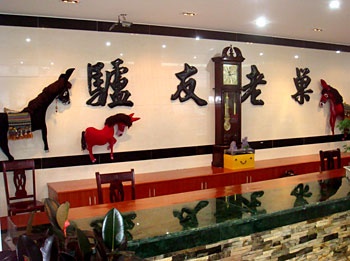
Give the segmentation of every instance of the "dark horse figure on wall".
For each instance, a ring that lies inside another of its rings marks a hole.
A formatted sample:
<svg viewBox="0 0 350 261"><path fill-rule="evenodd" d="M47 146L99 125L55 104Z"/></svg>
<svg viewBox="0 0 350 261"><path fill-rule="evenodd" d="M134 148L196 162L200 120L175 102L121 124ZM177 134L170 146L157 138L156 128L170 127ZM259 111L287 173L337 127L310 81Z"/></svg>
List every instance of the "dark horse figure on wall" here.
<svg viewBox="0 0 350 261"><path fill-rule="evenodd" d="M324 107L323 106L328 100L330 103L330 118L329 122L331 127L332 134L334 135L334 131L335 123L338 116L341 120L343 120L345 116L344 111L343 99L339 92L334 88L329 85L322 78L321 80L322 90L321 92L320 107Z"/></svg>
<svg viewBox="0 0 350 261"><path fill-rule="evenodd" d="M44 144L44 150L47 151L49 150L47 139L47 128L45 119L48 106L53 102L55 98L59 100L64 104L70 104L69 90L72 86L70 82L68 81L70 77L74 70L74 68L69 68L65 73L60 75L57 81L56 81L45 88L43 90L37 97L29 102L27 107L20 112L25 112L29 113L31 122L31 131L42 130L42 137ZM0 113L0 146L5 155L6 155L11 162L15 158L10 154L8 144L8 136L9 122L7 113Z"/></svg>
<svg viewBox="0 0 350 261"><path fill-rule="evenodd" d="M89 127L84 131L82 133L81 142L81 146L82 150L88 149L90 158L93 163L97 161L93 154L92 150L94 145L101 145L108 144L108 149L110 149L110 157L113 161L114 156L113 155L113 147L117 140L114 137L114 126L117 125L117 130L116 135L120 137L124 132L126 127L130 128L133 122L141 119L137 117L133 117L134 113L129 115L121 113L116 114L111 116L106 119L104 125L104 129L97 129L93 127Z"/></svg>

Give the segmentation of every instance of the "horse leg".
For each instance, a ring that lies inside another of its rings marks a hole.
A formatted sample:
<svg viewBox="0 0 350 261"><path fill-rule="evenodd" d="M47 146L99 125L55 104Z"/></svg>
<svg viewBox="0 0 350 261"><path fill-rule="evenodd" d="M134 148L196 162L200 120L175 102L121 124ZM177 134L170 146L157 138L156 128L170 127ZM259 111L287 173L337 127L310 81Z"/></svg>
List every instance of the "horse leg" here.
<svg viewBox="0 0 350 261"><path fill-rule="evenodd" d="M110 151L110 157L112 161L114 158L113 151L113 147L116 142L116 140L113 136L112 139L109 143Z"/></svg>
<svg viewBox="0 0 350 261"><path fill-rule="evenodd" d="M1 134L0 141L0 146L3 152L7 157L9 161L13 161L14 159L14 157L10 154L8 145L7 134L5 135Z"/></svg>
<svg viewBox="0 0 350 261"><path fill-rule="evenodd" d="M330 123L332 134L333 136L334 134L334 129L335 125L336 117L331 116L330 119Z"/></svg>
<svg viewBox="0 0 350 261"><path fill-rule="evenodd" d="M87 146L87 150L88 150L91 162L94 163L96 162L96 159L93 154L92 150L92 146Z"/></svg>
<svg viewBox="0 0 350 261"><path fill-rule="evenodd" d="M0 113L0 147L5 155L6 155L9 161L13 161L14 159L14 157L10 154L8 144L7 131L8 133L8 121L7 114L3 113Z"/></svg>
<svg viewBox="0 0 350 261"><path fill-rule="evenodd" d="M47 138L47 128L46 124L44 124L41 130L42 132L42 139L44 144L44 148L45 152L49 152L49 150Z"/></svg>

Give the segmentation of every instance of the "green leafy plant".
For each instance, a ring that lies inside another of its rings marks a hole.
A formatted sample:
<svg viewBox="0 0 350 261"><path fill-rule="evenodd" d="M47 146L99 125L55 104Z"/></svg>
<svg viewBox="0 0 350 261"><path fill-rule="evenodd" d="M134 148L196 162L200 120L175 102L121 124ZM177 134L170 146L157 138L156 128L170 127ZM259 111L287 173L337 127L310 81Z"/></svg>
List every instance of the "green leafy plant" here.
<svg viewBox="0 0 350 261"><path fill-rule="evenodd" d="M350 145L344 144L346 145L343 145L344 152L350 152Z"/></svg>
<svg viewBox="0 0 350 261"><path fill-rule="evenodd" d="M0 260L10 261L19 260L41 260L45 261L54 260L66 261L85 260L104 260L109 261L142 260L134 256L134 252L126 251L127 241L126 232L124 226L124 219L120 212L114 208L107 212L104 218L93 221L90 225L93 229L93 233L80 230L74 222L68 220L69 206L69 202L60 204L56 201L48 198L44 202L45 208L50 224L45 234L41 234L40 237L31 233L33 215L30 219L27 229L27 235L22 235L18 238L16 246L16 251L4 251L0 253ZM93 257L92 254L92 245L89 238L92 240L96 249L99 254ZM134 214L129 218L136 218Z"/></svg>
<svg viewBox="0 0 350 261"><path fill-rule="evenodd" d="M114 208L107 212L107 213L103 219L94 220L90 225L93 229L97 242L96 246L98 251L100 255L103 260L113 261L120 260L125 260L124 258L133 254L126 251L127 240L124 225L123 217L117 209Z"/></svg>
<svg viewBox="0 0 350 261"><path fill-rule="evenodd" d="M86 234L81 230L77 227L75 223L68 220L68 216L70 204L67 202L60 205L57 201L47 198L44 202L45 210L52 226L52 233L57 237L58 241L61 257L64 255L66 259L63 260L69 259L68 255L72 257L79 260L84 260L88 259L92 255L92 251L89 240Z"/></svg>
<svg viewBox="0 0 350 261"><path fill-rule="evenodd" d="M2 253L1 251L0 260L16 261L17 260L47 261L54 260L68 261L81 260L88 260L90 251L86 251L81 247L85 241L84 236L79 236L79 229L78 229L67 222L69 203L67 203L60 205L55 201L50 199L45 199L45 210L49 218L51 226L45 226L46 232L37 234L33 231L32 223L34 215L34 212L30 215L26 230L26 234L20 235L16 240L16 251L9 251ZM77 243L74 248L68 247L72 241L76 241ZM72 231L76 231L73 236Z"/></svg>
<svg viewBox="0 0 350 261"><path fill-rule="evenodd" d="M344 120L339 121L337 125L336 126L343 134L347 134L349 132L350 128L350 120L349 118L345 118Z"/></svg>
<svg viewBox="0 0 350 261"><path fill-rule="evenodd" d="M338 122L337 127L343 134L344 135L343 140L345 140L350 131L350 120L349 118L345 118L344 120ZM344 152L350 152L350 145L344 144L346 145L343 145Z"/></svg>

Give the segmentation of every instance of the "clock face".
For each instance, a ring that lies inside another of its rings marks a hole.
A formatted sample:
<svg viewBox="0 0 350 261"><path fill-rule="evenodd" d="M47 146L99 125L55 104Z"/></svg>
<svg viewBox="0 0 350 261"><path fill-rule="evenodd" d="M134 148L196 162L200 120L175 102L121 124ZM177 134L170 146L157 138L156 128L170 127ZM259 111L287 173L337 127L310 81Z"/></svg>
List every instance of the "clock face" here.
<svg viewBox="0 0 350 261"><path fill-rule="evenodd" d="M238 66L233 64L223 64L223 84L226 85L236 85L238 84L238 80L237 75Z"/></svg>

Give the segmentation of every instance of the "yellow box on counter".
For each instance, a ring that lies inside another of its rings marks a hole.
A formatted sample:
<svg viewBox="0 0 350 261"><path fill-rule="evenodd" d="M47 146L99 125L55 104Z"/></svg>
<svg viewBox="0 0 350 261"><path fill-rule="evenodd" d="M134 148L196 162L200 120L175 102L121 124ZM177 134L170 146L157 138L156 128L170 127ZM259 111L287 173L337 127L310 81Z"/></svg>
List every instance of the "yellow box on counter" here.
<svg viewBox="0 0 350 261"><path fill-rule="evenodd" d="M240 154L236 155L224 154L224 168L234 169L235 170L249 168L254 168L255 164L254 155L256 154L252 153L248 153L246 154Z"/></svg>

